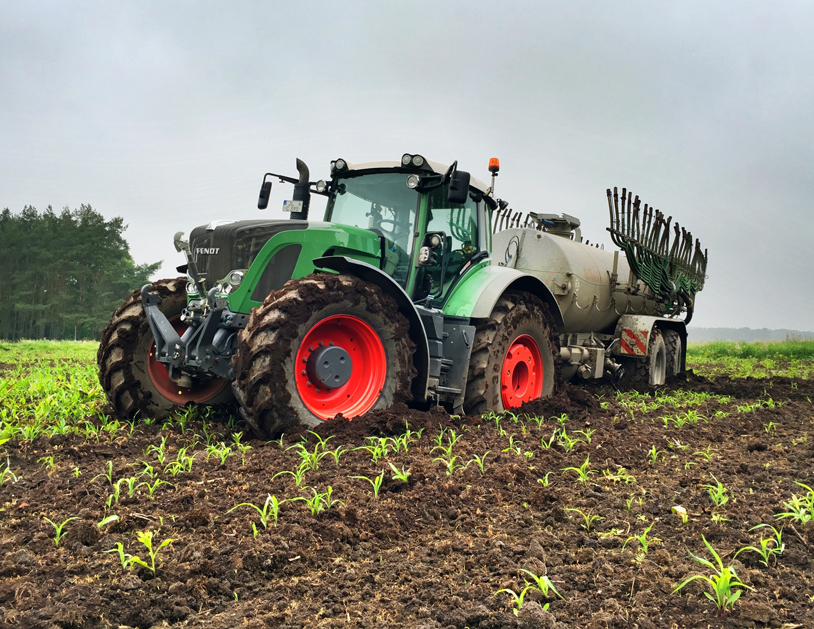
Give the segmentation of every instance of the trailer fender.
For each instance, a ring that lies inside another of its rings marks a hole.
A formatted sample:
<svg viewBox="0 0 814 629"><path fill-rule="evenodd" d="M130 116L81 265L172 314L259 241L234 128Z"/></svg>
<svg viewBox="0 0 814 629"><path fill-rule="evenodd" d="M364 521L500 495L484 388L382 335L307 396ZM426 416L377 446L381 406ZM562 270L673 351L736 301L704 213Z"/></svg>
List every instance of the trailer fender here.
<svg viewBox="0 0 814 629"><path fill-rule="evenodd" d="M505 292L510 290L527 292L540 298L548 305L553 318L552 328L559 333L563 327L563 316L557 301L546 285L535 276L510 268L488 264L471 272L459 284L442 309L446 315L484 319L490 317L496 303Z"/></svg>
<svg viewBox="0 0 814 629"><path fill-rule="evenodd" d="M389 276L379 269L367 263L343 256L327 256L313 259L314 266L319 269L325 269L356 276L362 280L378 286L384 292L395 299L400 310L407 317L410 327L410 338L415 344L414 363L417 371L417 375L413 382L412 390L414 397L417 401L425 401L427 397L427 390L429 375L429 350L426 332L420 317L412 301L402 287Z"/></svg>
<svg viewBox="0 0 814 629"><path fill-rule="evenodd" d="M647 357L650 336L654 327L664 330L668 329L676 331L680 336L682 343L686 348L687 333L685 323L679 320L653 316L627 314L620 317L615 330L615 337L620 341L614 344L612 352L614 355L628 357L634 356Z"/></svg>

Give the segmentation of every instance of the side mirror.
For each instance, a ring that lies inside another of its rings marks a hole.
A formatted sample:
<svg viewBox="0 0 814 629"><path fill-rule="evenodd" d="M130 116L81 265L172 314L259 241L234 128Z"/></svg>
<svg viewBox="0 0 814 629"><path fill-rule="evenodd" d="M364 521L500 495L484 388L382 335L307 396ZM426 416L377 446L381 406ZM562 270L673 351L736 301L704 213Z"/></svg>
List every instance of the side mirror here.
<svg viewBox="0 0 814 629"><path fill-rule="evenodd" d="M189 250L189 243L183 239L184 232L180 231L174 235L174 246L177 252L181 253Z"/></svg>
<svg viewBox="0 0 814 629"><path fill-rule="evenodd" d="M449 203L462 204L467 201L470 181L470 173L456 169L451 173L447 200Z"/></svg>
<svg viewBox="0 0 814 629"><path fill-rule="evenodd" d="M271 180L263 182L259 196L258 205L258 209L266 209L268 206L272 185Z"/></svg>

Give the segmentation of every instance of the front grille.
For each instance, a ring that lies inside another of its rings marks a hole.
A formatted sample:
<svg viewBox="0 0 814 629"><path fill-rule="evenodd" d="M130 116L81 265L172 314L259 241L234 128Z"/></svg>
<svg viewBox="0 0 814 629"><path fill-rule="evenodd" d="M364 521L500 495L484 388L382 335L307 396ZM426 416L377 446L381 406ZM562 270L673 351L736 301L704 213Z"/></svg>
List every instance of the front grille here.
<svg viewBox="0 0 814 629"><path fill-rule="evenodd" d="M287 220L267 221L249 220L239 221L209 229L205 226L194 228L190 235L190 247L200 275L206 289L211 288L215 282L226 277L230 271L237 269L248 269L261 249L271 237L283 231L307 228L307 221Z"/></svg>

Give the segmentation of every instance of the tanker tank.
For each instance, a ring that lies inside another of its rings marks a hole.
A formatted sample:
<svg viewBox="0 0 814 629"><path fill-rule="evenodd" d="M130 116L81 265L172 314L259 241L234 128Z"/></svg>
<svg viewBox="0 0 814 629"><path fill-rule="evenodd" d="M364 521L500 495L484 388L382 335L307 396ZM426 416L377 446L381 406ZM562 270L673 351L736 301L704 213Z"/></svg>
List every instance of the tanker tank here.
<svg viewBox="0 0 814 629"><path fill-rule="evenodd" d="M505 229L493 235L493 262L536 276L551 290L560 308L564 323L563 333L612 333L620 316L626 314L659 315L660 309L653 295L642 282L631 276L629 265L624 255L572 240L572 235L579 239L579 230L553 233L522 227Z"/></svg>

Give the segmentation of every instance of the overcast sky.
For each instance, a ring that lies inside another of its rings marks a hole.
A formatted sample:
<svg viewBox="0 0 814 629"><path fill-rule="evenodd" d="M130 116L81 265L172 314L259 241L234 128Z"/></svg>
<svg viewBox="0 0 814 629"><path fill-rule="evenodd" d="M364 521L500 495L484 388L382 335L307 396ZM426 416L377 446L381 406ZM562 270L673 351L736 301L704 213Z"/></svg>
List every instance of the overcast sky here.
<svg viewBox="0 0 814 629"><path fill-rule="evenodd" d="M314 179L328 176L328 162L340 156L355 162L398 158L407 151L459 167L486 181L489 157L502 160L495 192L518 210L571 213L582 220L584 237L610 246L605 188L623 185L688 228L709 251L708 281L699 296L693 325L814 330L814 219L814 3L810 2L401 2L183 2L73 3L0 1L0 209L92 206L107 217L122 216L129 226L125 234L137 263L165 260L160 276L172 276L183 261L172 247L172 234L215 219L278 218L292 187L276 185L266 214L255 209L261 178L266 171L296 174L295 157L307 161Z"/></svg>

